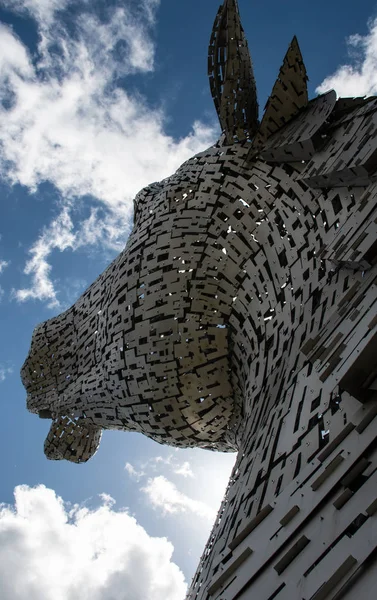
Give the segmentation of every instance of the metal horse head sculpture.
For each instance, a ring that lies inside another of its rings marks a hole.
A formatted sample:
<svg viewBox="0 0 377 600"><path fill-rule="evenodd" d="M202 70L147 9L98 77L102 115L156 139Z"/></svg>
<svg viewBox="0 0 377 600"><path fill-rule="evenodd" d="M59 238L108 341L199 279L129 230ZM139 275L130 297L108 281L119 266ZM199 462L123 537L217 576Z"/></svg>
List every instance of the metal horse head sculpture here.
<svg viewBox="0 0 377 600"><path fill-rule="evenodd" d="M141 432L159 442L181 447L198 447L224 451L238 450L249 423L260 426L275 403L279 388L296 366L300 348L305 341L306 312L310 310L310 319L318 319L313 296L318 306L326 277L321 254L337 232L323 221L324 197L331 207L338 201L340 217L350 209L352 192L339 197L332 187L364 184L363 175L368 176L368 156L359 167L335 161L326 171L323 154L331 140L331 153L339 158L345 145L335 133L347 123L347 116L365 106L365 100L337 101L334 91L308 102L306 71L296 38L292 40L260 123L252 64L241 24L236 0L225 0L216 17L209 49L209 74L211 90L223 133L218 143L184 163L173 176L145 188L136 196L134 226L124 250L69 310L35 328L30 351L22 370L29 411L53 420L44 447L49 459L65 459L78 463L87 461L97 450L103 428ZM318 326L313 324L311 338Z"/></svg>

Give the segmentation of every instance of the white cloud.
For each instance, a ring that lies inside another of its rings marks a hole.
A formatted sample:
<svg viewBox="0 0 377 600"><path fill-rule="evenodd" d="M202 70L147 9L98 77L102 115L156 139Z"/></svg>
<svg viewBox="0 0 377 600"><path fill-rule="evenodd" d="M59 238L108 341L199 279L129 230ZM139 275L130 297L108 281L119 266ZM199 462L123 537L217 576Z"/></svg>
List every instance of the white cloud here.
<svg viewBox="0 0 377 600"><path fill-rule="evenodd" d="M74 3L69 0L2 0L2 4L9 10L13 10L22 13L26 12L28 13L37 20L44 23L50 23L58 10L62 10L69 4Z"/></svg>
<svg viewBox="0 0 377 600"><path fill-rule="evenodd" d="M0 364L0 383L4 382L7 377L13 373L13 368L4 366ZM0 287L0 300L2 296L2 290Z"/></svg>
<svg viewBox="0 0 377 600"><path fill-rule="evenodd" d="M0 275L1 275L5 268L9 266L9 262L0 259ZM0 288L0 303L5 293L1 285ZM0 382L1 380L1 367L0 369ZM1 235L0 238L1 240Z"/></svg>
<svg viewBox="0 0 377 600"><path fill-rule="evenodd" d="M8 97L11 92L11 87L12 83L32 76L32 68L29 59L28 53L26 49L15 36L11 30L0 23L0 80L4 86L0 91L0 98L2 101ZM6 82L9 86L5 86Z"/></svg>
<svg viewBox="0 0 377 600"><path fill-rule="evenodd" d="M30 56L28 50L9 28L0 25L0 175L11 184L20 183L35 192L41 182L50 181L63 197L62 215L57 221L64 220L69 243L54 244L53 233L56 228L56 219L47 227L32 247L25 271L31 278L30 286L16 294L19 300L39 299L57 307L58 298L50 268L51 253L69 248L74 250L86 243L117 244L126 239L132 212L132 199L141 188L153 181L160 180L169 175L185 160L211 143L215 136L215 130L195 122L191 133L178 141L165 133L165 115L162 108L151 108L139 93L127 89L128 76L153 72L155 50L151 35L159 0L145 0L140 4L118 0L112 9L106 9L105 2L101 0L104 17L100 18L94 14L93 4L86 2L77 3L75 21L66 26L65 8L70 1L42 0L0 0L0 4L32 15L38 26L39 44L36 56ZM95 197L98 208L92 208L91 217L78 225L74 233L69 223L73 209Z"/></svg>
<svg viewBox="0 0 377 600"><path fill-rule="evenodd" d="M175 474L180 475L186 478L188 477L193 478L194 478L194 474L188 461L187 461L176 467L173 471Z"/></svg>
<svg viewBox="0 0 377 600"><path fill-rule="evenodd" d="M178 457L178 451L176 455L170 454L164 457L162 456L155 456L149 459L145 462L140 462L140 466L136 468L131 464L127 462L125 468L131 478L135 479L138 481L157 471L165 470L179 476L194 478L195 476L189 461L180 461Z"/></svg>
<svg viewBox="0 0 377 600"><path fill-rule="evenodd" d="M182 572L172 561L173 545L165 538L153 538L125 511L116 512L113 508L113 500L107 495L102 496L102 505L93 511L78 506L68 509L54 491L41 486L32 489L26 486L18 486L15 491L15 507L0 505L0 584L2 600L88 600L179 600L185 596L186 586Z"/></svg>
<svg viewBox="0 0 377 600"><path fill-rule="evenodd" d="M216 514L215 510L203 502L191 498L178 490L174 483L170 481L163 476L159 476L154 478L149 479L146 486L141 489L146 495L151 505L156 509L161 509L163 515L172 514L177 514L191 512L198 516L209 520L214 521Z"/></svg>
<svg viewBox="0 0 377 600"><path fill-rule="evenodd" d="M372 95L377 93L377 18L370 21L368 25L368 33L364 36L357 34L351 36L347 39L350 60L349 64L339 66L335 73L327 77L317 89L317 93L323 93L331 89L335 89L339 96L350 97L357 96Z"/></svg>
<svg viewBox="0 0 377 600"><path fill-rule="evenodd" d="M143 471L139 471L131 464L127 462L125 466L125 469L129 475L131 479L133 479L138 482L145 476L145 472Z"/></svg>
<svg viewBox="0 0 377 600"><path fill-rule="evenodd" d="M48 300L51 308L59 305L55 289L50 278L50 274L51 268L47 260L53 249L58 249L64 252L68 247L72 249L75 241L75 237L72 232L73 228L73 224L67 208L64 208L61 213L42 234L29 251L31 257L27 263L25 269L25 274L32 276L32 286L27 289L21 289L14 292L14 294L18 300L23 301L30 299Z"/></svg>
<svg viewBox="0 0 377 600"><path fill-rule="evenodd" d="M160 0L142 0L140 4L141 4L142 10L144 10L149 21L152 23L155 21L155 15L156 11L160 4Z"/></svg>

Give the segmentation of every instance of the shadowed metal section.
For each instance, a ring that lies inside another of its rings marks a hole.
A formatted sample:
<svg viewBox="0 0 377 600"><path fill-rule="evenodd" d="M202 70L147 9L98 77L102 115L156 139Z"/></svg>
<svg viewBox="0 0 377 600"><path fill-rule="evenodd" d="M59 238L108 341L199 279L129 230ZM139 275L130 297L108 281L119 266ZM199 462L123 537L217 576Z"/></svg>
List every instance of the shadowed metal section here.
<svg viewBox="0 0 377 600"><path fill-rule="evenodd" d="M258 150L262 148L269 137L278 131L296 116L300 111L308 105L307 73L300 48L295 35L286 54L271 94L266 104L263 118L258 132L253 141L252 148L249 156L253 156Z"/></svg>
<svg viewBox="0 0 377 600"><path fill-rule="evenodd" d="M258 129L258 107L256 86L249 49L240 18L237 0L225 0L216 17L209 46L209 52L208 71L211 91L222 130L226 137L227 144L252 138Z"/></svg>

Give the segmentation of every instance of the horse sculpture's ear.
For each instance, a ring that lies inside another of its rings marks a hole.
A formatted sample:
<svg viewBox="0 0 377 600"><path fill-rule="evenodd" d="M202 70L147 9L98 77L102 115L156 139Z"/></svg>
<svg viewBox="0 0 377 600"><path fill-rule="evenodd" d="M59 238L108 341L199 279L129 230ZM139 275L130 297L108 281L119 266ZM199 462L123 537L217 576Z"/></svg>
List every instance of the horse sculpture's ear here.
<svg viewBox="0 0 377 600"><path fill-rule="evenodd" d="M44 445L44 451L47 458L51 460L66 460L76 463L82 463L86 462L94 455L98 448L100 443L102 431L101 429L89 423L83 418L75 420L74 418L64 417L58 417L52 424Z"/></svg>
<svg viewBox="0 0 377 600"><path fill-rule="evenodd" d="M238 9L237 0L225 0L219 10L214 25L210 42L208 71L211 91L223 133L227 144L253 138L259 126L256 85L248 46L242 26Z"/></svg>
<svg viewBox="0 0 377 600"><path fill-rule="evenodd" d="M286 54L277 79L266 105L264 115L259 130L253 141L250 154L255 155L259 149L261 149L270 136L275 133L297 115L299 111L308 105L307 73L296 35L292 41Z"/></svg>

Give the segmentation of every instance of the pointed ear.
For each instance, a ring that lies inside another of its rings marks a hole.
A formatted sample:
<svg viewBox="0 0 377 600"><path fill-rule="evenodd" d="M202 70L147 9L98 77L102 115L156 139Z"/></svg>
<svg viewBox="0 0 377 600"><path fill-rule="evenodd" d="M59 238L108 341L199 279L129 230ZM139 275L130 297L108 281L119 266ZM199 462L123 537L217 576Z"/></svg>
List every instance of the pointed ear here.
<svg viewBox="0 0 377 600"><path fill-rule="evenodd" d="M290 44L278 77L266 105L264 115L258 132L252 144L251 154L255 154L262 147L270 136L275 133L297 115L299 111L308 105L307 73L296 35Z"/></svg>
<svg viewBox="0 0 377 600"><path fill-rule="evenodd" d="M250 54L242 25L236 0L224 0L215 20L209 47L209 55L208 70L211 92L222 130L225 135L227 144L251 138L255 135L259 125L256 87Z"/></svg>
<svg viewBox="0 0 377 600"><path fill-rule="evenodd" d="M76 463L82 463L86 462L94 455L98 448L101 440L102 430L82 419L75 420L68 417L60 417L52 422L52 424L44 445L44 451L47 458L51 460L66 460Z"/></svg>

